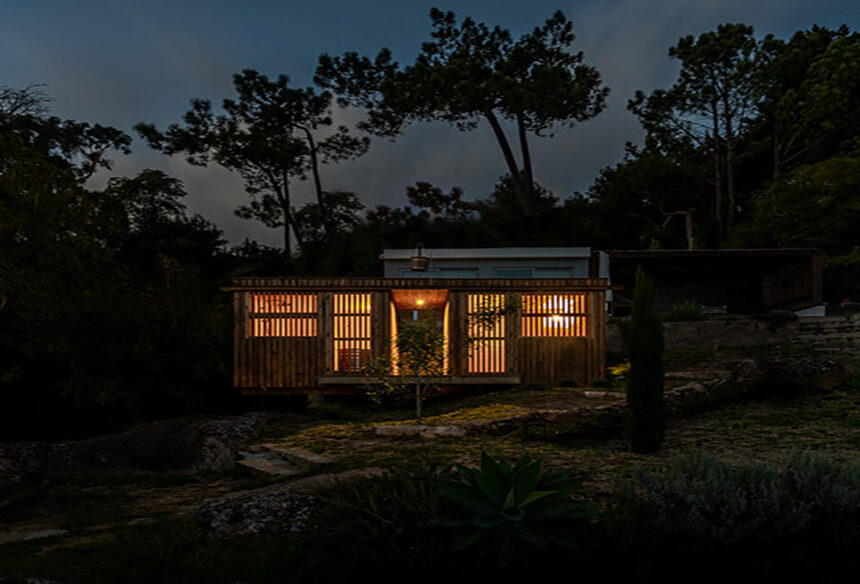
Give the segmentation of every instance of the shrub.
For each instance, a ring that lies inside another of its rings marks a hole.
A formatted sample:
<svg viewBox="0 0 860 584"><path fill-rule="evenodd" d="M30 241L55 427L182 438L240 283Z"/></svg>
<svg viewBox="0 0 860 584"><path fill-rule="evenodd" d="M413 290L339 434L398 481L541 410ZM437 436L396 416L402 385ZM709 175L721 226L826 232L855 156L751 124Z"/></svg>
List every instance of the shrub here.
<svg viewBox="0 0 860 584"><path fill-rule="evenodd" d="M627 388L627 398L630 408L628 434L632 450L641 454L656 451L663 442L666 423L666 410L663 392L664 375L662 362L664 345L662 326L657 316L654 305L654 282L646 278L640 266L637 270L635 283L629 342L630 366Z"/></svg>
<svg viewBox="0 0 860 584"><path fill-rule="evenodd" d="M629 361L626 361L613 366L607 368L612 378L622 378L628 374L630 370L630 365Z"/></svg>
<svg viewBox="0 0 860 584"><path fill-rule="evenodd" d="M627 502L638 514L636 521L658 526L667 531L691 534L715 543L730 543L766 534L777 534L801 528L809 520L805 505L784 496L780 474L776 470L755 462L748 462L734 467L719 459L702 451L691 451L671 458L666 467L655 471L636 468L626 489Z"/></svg>
<svg viewBox="0 0 860 584"><path fill-rule="evenodd" d="M594 378L588 385L593 388L610 388L611 384L610 380L606 378Z"/></svg>
<svg viewBox="0 0 860 584"><path fill-rule="evenodd" d="M663 322L696 321L706 320L707 316L704 307L694 301L685 301L674 305L670 311L663 316Z"/></svg>
<svg viewBox="0 0 860 584"><path fill-rule="evenodd" d="M453 551L476 548L479 556L495 554L499 565L506 565L512 561L527 560L529 552L545 551L552 546L570 547L575 542L577 522L595 514L588 503L570 500L569 495L579 490L585 477L573 477L567 472L546 472L541 469L541 462L525 454L512 467L503 460L496 462L482 451L480 468L458 467L459 480L440 480L440 492L450 504L448 512L431 523L436 525L459 528L460 532L453 546Z"/></svg>
<svg viewBox="0 0 860 584"><path fill-rule="evenodd" d="M830 514L860 511L860 463L854 462L841 464L828 454L806 451L794 450L788 456L783 469L783 484L787 495L796 501L805 503L811 512Z"/></svg>
<svg viewBox="0 0 860 584"><path fill-rule="evenodd" d="M574 388L579 387L578 381L572 378L565 378L560 380L557 384L559 387L570 388Z"/></svg>
<svg viewBox="0 0 860 584"><path fill-rule="evenodd" d="M321 569L348 569L373 571L379 568L380 563L413 562L421 558L428 561L442 552L444 546L433 539L433 533L427 529L428 521L437 516L439 503L438 488L438 474L435 469L429 468L422 471L393 473L365 480L345 482L332 487L319 495L321 504L314 518L315 536L320 539L319 562L325 564ZM335 554L339 559L341 567L328 565Z"/></svg>

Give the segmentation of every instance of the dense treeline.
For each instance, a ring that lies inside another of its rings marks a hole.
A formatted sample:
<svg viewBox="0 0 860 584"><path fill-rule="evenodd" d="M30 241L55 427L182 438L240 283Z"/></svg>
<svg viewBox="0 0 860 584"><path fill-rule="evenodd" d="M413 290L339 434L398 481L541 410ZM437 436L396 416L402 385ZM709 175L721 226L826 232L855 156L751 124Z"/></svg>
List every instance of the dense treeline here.
<svg viewBox="0 0 860 584"><path fill-rule="evenodd" d="M579 245L604 249L724 247L820 247L826 252L826 291L830 301L860 295L860 249L854 226L860 222L860 37L850 29L814 27L785 40L756 37L750 27L728 23L698 37L683 37L668 53L682 65L676 82L669 88L637 93L628 104L646 132L642 145L629 145L623 161L600 172L588 192L560 198L537 183L528 141L600 114L607 92L597 71L572 49L571 23L560 12L519 40L503 30L434 10L432 38L413 63L401 66L385 48L373 59L352 53L321 57L315 87L292 88L284 75L273 81L249 69L234 77L237 97L224 100L219 114L209 100L194 100L182 123L161 130L142 122L135 129L152 146L168 154L182 154L195 164L217 164L241 174L249 198L236 214L284 231L284 250L249 242L227 250L217 225L185 212L183 183L160 171L146 170L133 177L113 177L102 190L88 186L93 173L110 170L111 159L128 153L132 138L122 130L50 116L49 99L39 86L0 90L0 439L59 436L105 430L140 418L231 406L229 298L218 289L238 274L378 275L378 255L384 247L432 246ZM489 122L507 172L488 193L447 192L423 181L407 188L403 206L366 208L358 193L325 190L325 166L364 154L372 136L395 136L412 121L442 121L464 131ZM333 126L331 110L337 102L367 114L355 129ZM296 208L289 194L296 181L313 180L316 200Z"/></svg>

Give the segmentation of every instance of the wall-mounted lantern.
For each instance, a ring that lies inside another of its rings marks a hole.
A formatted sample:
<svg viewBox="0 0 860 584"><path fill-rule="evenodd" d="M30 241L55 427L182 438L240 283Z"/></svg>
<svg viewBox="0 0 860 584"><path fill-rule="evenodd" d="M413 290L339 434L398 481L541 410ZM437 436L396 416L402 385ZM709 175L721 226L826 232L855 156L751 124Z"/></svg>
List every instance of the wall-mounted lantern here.
<svg viewBox="0 0 860 584"><path fill-rule="evenodd" d="M411 270L417 272L424 272L428 270L430 258L424 254L424 244L418 243L416 247L413 255L411 258Z"/></svg>

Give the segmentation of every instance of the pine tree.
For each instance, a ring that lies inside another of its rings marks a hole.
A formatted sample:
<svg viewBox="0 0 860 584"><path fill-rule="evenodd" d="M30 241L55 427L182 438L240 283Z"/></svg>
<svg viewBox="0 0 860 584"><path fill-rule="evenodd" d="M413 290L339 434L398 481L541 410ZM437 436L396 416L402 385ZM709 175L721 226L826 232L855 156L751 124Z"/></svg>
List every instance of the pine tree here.
<svg viewBox="0 0 860 584"><path fill-rule="evenodd" d="M666 421L666 415L663 391L664 376L662 359L664 346L662 327L655 309L654 286L653 281L646 277L640 266L636 275L629 342L629 350L631 366L627 390L627 398L630 409L627 429L632 451L639 453L648 453L657 450L664 440Z"/></svg>

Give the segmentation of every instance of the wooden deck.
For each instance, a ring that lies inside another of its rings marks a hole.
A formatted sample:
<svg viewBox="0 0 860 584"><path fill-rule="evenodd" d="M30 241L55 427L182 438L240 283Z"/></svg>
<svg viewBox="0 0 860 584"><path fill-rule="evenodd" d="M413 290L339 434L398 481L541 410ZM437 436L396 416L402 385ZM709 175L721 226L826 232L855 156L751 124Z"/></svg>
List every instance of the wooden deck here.
<svg viewBox="0 0 860 584"><path fill-rule="evenodd" d="M511 376L441 376L423 377L422 381L433 384L446 385L519 385L522 379L518 374ZM382 383L386 381L390 382L400 378L396 376L381 377L356 376L322 376L318 378L319 385L369 385Z"/></svg>

